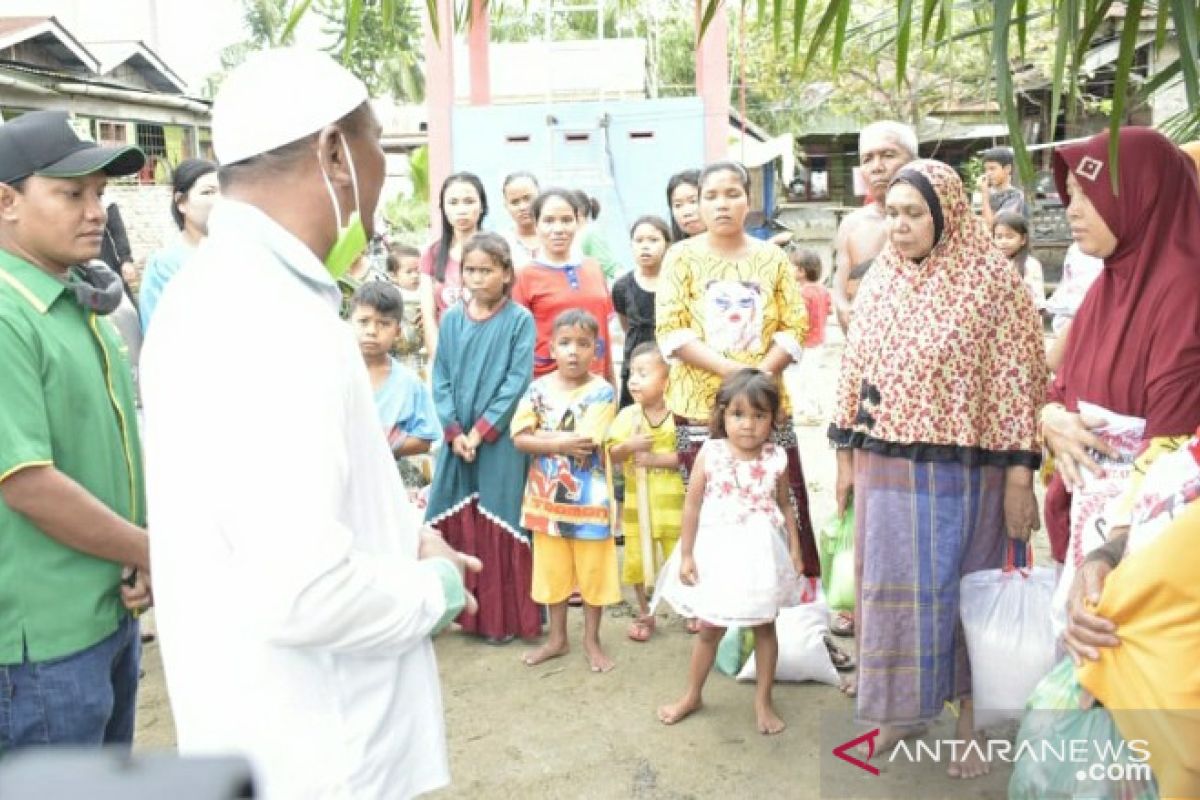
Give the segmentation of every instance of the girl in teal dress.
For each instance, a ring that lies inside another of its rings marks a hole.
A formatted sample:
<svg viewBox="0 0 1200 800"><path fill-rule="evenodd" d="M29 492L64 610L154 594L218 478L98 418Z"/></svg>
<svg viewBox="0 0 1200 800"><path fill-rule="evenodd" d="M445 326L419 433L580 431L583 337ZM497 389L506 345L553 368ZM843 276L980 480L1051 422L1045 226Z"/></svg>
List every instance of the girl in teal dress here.
<svg viewBox="0 0 1200 800"><path fill-rule="evenodd" d="M541 634L540 611L530 596L532 577L532 557L529 534L519 526L528 460L516 450L509 432L510 421L532 377L535 328L530 312L509 298L515 275L507 243L497 234L481 233L465 242L462 258L462 277L471 299L448 309L442 318L433 370L433 393L446 444L439 452L427 512L427 521L439 530L453 548L482 559L483 572L466 576L467 589L478 599L479 611L458 618L463 630L483 636L491 643L505 643L516 636L531 640Z"/></svg>

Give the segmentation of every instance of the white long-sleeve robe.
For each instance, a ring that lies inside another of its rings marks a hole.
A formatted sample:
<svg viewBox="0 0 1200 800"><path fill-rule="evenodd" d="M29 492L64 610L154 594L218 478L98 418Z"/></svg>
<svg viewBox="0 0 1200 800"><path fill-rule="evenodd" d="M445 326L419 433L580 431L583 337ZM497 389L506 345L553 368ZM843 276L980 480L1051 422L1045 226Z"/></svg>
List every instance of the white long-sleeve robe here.
<svg viewBox="0 0 1200 800"><path fill-rule="evenodd" d="M368 378L351 330L337 315L340 293L323 266L301 242L253 206L223 200L212 213L209 237L164 294L142 357L152 571L163 657L181 754L239 752L251 756L261 788L271 800L310 798L405 798L448 783L443 715L431 633L461 599L456 573L448 561L417 561L419 516L409 504L378 424Z"/></svg>

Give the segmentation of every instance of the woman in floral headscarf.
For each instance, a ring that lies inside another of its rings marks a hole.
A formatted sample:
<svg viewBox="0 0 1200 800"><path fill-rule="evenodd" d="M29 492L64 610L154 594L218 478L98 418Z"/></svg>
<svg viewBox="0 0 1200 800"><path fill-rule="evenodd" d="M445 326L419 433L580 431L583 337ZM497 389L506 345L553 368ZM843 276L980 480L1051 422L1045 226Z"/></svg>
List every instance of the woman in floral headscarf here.
<svg viewBox="0 0 1200 800"><path fill-rule="evenodd" d="M860 650L857 719L882 729L875 751L884 755L899 738L937 717L946 701L961 700L958 739L974 736L970 668L959 618L959 581L965 573L1002 566L1007 536L1025 541L1039 524L1032 480L1042 454L1035 420L1046 382L1040 321L1028 292L971 212L960 177L944 163L926 160L910 163L894 179L885 200L889 242L860 288L839 380L837 410L829 435L838 452L838 504L843 510L854 496ZM974 777L988 770L971 749L948 767L951 776Z"/></svg>

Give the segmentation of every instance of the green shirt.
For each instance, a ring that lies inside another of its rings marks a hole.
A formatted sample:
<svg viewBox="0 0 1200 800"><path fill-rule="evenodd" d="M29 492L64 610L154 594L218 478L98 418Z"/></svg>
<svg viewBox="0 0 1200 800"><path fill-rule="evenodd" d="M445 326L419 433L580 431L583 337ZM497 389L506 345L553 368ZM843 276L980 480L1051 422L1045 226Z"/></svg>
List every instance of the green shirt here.
<svg viewBox="0 0 1200 800"><path fill-rule="evenodd" d="M145 495L131 373L123 342L110 322L81 307L62 281L0 249L0 483L26 467L51 464L121 516L142 527L145 523ZM92 646L115 631L125 611L118 595L122 565L91 557L54 541L0 499L0 665L43 661L70 655Z"/></svg>

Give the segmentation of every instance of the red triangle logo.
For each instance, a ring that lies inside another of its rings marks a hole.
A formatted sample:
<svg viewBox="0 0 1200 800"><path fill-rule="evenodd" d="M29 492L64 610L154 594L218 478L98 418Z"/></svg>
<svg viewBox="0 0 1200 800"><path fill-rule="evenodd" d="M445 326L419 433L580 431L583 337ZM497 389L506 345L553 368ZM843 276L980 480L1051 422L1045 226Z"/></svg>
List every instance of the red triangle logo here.
<svg viewBox="0 0 1200 800"><path fill-rule="evenodd" d="M862 735L844 743L833 749L833 755L877 777L881 770L867 762L875 755L875 739L880 733L880 729L876 728ZM865 742L868 746L867 761L862 761L847 751Z"/></svg>

